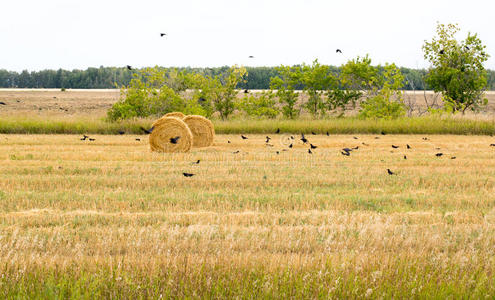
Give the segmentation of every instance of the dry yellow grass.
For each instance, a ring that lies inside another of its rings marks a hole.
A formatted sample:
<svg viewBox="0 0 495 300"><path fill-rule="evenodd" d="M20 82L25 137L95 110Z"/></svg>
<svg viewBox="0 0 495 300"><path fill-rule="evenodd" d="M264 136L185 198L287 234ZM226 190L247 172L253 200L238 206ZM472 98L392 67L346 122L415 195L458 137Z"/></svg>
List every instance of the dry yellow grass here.
<svg viewBox="0 0 495 300"><path fill-rule="evenodd" d="M0 135L0 266L9 279L2 279L3 287L21 286L23 274L45 274L51 270L75 280L87 272L93 274L107 268L115 286L125 288L135 281L141 288L118 295L130 298L146 291L151 298L168 291L172 296L206 297L219 294L223 283L234 290L233 294L221 294L233 297L242 284L251 289L245 293L314 298L332 296L360 297L401 296L426 297L456 295L495 296L493 276L495 264L495 150L488 146L495 138L471 136L430 136L427 141L420 136L353 136L306 136L318 148L309 154L296 135L293 148L288 150L285 140L291 136L271 135L273 147L265 146L265 135L248 135L249 140L243 140L237 135L218 135L212 148L193 149L190 153L157 154L149 152L147 143L136 141L133 136L94 136L95 142L80 141L75 135ZM340 148L360 146L348 158L340 154ZM149 287L143 278L156 278L156 282ZM387 167L396 172L397 176L387 176ZM182 172L195 173L194 177L184 178ZM445 153L441 158L434 155L439 152ZM199 158L201 164L191 164Z"/></svg>

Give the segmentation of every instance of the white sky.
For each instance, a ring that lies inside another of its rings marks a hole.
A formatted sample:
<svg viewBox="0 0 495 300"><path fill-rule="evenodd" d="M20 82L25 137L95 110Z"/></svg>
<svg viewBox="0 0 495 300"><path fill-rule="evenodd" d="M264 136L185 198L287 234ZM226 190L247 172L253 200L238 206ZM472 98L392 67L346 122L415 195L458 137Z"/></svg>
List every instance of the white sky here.
<svg viewBox="0 0 495 300"><path fill-rule="evenodd" d="M393 62L400 66L415 68L428 67L423 58L421 47L425 39L432 39L437 23L458 23L463 30L457 38L464 39L468 31L478 34L492 56L486 64L488 68L495 69L495 0L417 0L413 1L391 0L299 0L183 0L169 1L135 0L3 0L0 6L0 69L14 70L69 69L105 66L189 66L198 67L231 65L266 66L289 64L309 63L317 57L321 63L339 66L349 59L369 54L374 64ZM166 38L160 38L159 32L167 33ZM337 48L342 49L343 54L335 54ZM255 59L247 59L252 54Z"/></svg>

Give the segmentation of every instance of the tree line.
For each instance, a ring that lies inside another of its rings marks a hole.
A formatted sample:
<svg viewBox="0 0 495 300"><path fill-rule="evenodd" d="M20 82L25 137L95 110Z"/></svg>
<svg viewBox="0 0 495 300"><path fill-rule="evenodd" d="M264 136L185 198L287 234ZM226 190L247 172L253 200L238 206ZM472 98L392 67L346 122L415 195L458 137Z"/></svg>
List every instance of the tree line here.
<svg viewBox="0 0 495 300"><path fill-rule="evenodd" d="M98 68L89 68L85 70L74 70L70 71L61 69L57 70L27 71L17 72L0 69L0 88L45 88L90 89L101 89L118 88L124 85L128 85L133 77L133 74L137 74L141 70L128 70L127 68L107 67L102 66ZM270 79L280 75L277 67L246 67L247 75L246 80L238 83L237 88L244 89L270 89ZM424 69L414 69L401 67L400 70L404 77L403 90L415 90L432 89L425 81L425 76L428 71ZM193 68L189 67L179 68L160 68L166 71L173 69L182 72L200 74L213 77L223 74L229 70L229 65L224 67L206 68ZM495 70L487 70L487 90L495 90ZM338 75L341 71L341 67L328 66L332 71ZM300 85L295 88L301 91L304 86Z"/></svg>

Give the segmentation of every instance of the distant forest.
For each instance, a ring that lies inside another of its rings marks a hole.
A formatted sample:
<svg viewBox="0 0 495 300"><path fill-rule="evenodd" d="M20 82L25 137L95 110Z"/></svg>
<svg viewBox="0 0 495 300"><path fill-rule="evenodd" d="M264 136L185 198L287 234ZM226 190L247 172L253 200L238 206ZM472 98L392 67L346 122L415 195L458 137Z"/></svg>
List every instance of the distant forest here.
<svg viewBox="0 0 495 300"><path fill-rule="evenodd" d="M86 70L46 70L29 72L25 70L20 73L17 72L0 69L0 88L57 88L98 89L117 88L123 85L127 85L132 78L132 74L139 71L125 68L107 67L102 67L98 68L89 68ZM277 72L275 67L246 67L248 74L246 82L239 84L238 88L247 89L268 89L271 77L277 76ZM426 70L422 69L417 69L401 68L402 73L406 76L406 80L404 89L409 90L416 90L429 89L429 87L424 85L422 78L426 74ZM179 71L184 70L187 72L197 72L206 75L210 75L214 76L227 71L230 67L226 66L224 67L210 68L177 68ZM487 90L495 90L495 71L488 69L488 85ZM339 72L339 68L333 66L331 71Z"/></svg>

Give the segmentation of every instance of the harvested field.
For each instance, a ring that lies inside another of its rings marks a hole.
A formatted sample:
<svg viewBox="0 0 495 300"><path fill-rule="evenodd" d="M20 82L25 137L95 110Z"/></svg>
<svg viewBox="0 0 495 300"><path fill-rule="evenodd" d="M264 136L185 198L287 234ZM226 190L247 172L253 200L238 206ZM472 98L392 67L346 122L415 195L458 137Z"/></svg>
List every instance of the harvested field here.
<svg viewBox="0 0 495 300"><path fill-rule="evenodd" d="M194 149L190 153L153 154L142 136L90 135L95 141L81 140L77 135L0 135L0 297L95 297L115 298L164 297L221 298L248 297L311 298L346 297L495 298L495 147L489 146L495 139L488 136L356 135L306 135L310 142L318 147L310 154L296 135L291 149L287 147L290 135L271 135L270 147L265 144L265 135L248 135L245 141L238 135L217 135L213 147ZM341 155L341 148L357 147L349 156ZM194 173L193 177L185 178L181 172ZM387 175L387 167L398 175Z"/></svg>
<svg viewBox="0 0 495 300"><path fill-rule="evenodd" d="M105 117L107 111L114 103L118 101L120 93L119 89L90 89L86 90L80 89L69 89L63 92L59 89L0 89L0 101L4 101L8 105L0 107L0 116L8 116L14 114L18 116L31 115L46 117L75 116L74 115L98 117L98 118ZM495 111L495 92L489 91L485 94L489 102L488 106L479 114L471 115L471 117L482 118L493 118ZM421 91L407 91L405 96L406 102L411 103L417 108L425 109L425 94ZM434 98L433 92L429 91L426 94L426 99L431 103ZM256 93L261 92L260 90L251 90L250 93ZM238 97L243 97L244 93L240 93ZM300 102L304 100L302 95Z"/></svg>

